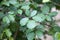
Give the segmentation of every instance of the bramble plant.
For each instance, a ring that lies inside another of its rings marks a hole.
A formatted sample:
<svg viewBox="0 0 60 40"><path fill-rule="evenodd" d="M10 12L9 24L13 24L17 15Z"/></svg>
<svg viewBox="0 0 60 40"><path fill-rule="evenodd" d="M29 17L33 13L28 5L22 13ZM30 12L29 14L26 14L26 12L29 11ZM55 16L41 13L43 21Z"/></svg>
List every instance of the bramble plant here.
<svg viewBox="0 0 60 40"><path fill-rule="evenodd" d="M53 3L52 2L51 0L31 0L27 1L25 0L1 0L0 3L0 40L35 40L42 39L40 38L46 34L53 36L54 40L60 40L60 27L58 26L53 18L53 17L57 15L57 12L55 11L51 12L51 8L55 6L55 7L58 6ZM56 2L54 0L53 1Z"/></svg>

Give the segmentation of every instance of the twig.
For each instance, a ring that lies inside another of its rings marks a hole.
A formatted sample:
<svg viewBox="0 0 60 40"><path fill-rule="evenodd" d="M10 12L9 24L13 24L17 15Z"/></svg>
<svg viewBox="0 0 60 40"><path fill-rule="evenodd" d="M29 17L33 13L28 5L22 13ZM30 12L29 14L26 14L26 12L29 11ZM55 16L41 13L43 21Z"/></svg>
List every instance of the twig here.
<svg viewBox="0 0 60 40"><path fill-rule="evenodd" d="M60 6L60 4L58 4L54 2L51 1L52 3L58 6Z"/></svg>
<svg viewBox="0 0 60 40"><path fill-rule="evenodd" d="M16 40L16 38L18 31L16 31L14 35L14 40Z"/></svg>

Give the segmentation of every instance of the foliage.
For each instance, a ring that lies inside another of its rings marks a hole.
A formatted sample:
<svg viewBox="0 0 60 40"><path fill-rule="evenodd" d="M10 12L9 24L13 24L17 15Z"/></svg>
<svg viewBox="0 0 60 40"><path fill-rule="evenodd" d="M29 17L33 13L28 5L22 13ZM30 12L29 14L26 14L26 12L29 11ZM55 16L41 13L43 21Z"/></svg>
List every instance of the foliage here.
<svg viewBox="0 0 60 40"><path fill-rule="evenodd" d="M59 30L60 27L56 24L54 19L52 18L57 15L57 12L56 11L52 12L51 13L51 8L55 6L55 7L58 6L51 2L53 1L50 0L30 0L26 2L26 0L1 0L0 3L0 40L36 40L36 38L37 40L36 35L39 39L46 34L46 31L50 36L51 34L54 38L54 40L60 40L60 28ZM46 26L48 27L48 30L45 30ZM42 6L40 6L41 3Z"/></svg>

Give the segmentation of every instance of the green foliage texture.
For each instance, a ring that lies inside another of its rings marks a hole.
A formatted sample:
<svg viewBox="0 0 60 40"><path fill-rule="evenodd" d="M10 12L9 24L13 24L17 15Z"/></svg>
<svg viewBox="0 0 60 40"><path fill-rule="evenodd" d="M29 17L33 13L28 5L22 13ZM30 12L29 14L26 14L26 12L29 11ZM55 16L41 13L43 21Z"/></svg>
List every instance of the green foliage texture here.
<svg viewBox="0 0 60 40"><path fill-rule="evenodd" d="M56 11L51 12L52 7L56 7L56 8L60 6L59 3L60 5L60 0L28 0L30 1L22 0L0 0L0 40L33 40L42 39L40 38L46 34L53 36L54 40L60 40L60 27L58 26L53 18L54 17L58 14ZM46 29L47 27L47 31Z"/></svg>

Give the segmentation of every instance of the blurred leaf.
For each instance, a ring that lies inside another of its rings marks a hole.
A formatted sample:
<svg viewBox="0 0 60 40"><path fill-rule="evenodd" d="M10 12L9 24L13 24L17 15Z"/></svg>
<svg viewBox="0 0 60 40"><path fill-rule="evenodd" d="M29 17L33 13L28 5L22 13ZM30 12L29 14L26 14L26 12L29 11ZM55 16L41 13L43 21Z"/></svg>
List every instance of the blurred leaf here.
<svg viewBox="0 0 60 40"><path fill-rule="evenodd" d="M52 21L52 18L50 16L46 16L46 20L48 21Z"/></svg>
<svg viewBox="0 0 60 40"><path fill-rule="evenodd" d="M54 26L53 30L54 28L54 31L60 32L60 27L58 26Z"/></svg>
<svg viewBox="0 0 60 40"><path fill-rule="evenodd" d="M25 10L25 15L29 17L30 15L30 10Z"/></svg>
<svg viewBox="0 0 60 40"><path fill-rule="evenodd" d="M60 40L60 32L56 32L55 35L55 40Z"/></svg>
<svg viewBox="0 0 60 40"><path fill-rule="evenodd" d="M22 15L22 13L23 11L19 9L17 12L18 12L18 14Z"/></svg>
<svg viewBox="0 0 60 40"><path fill-rule="evenodd" d="M33 20L29 20L27 24L27 28L32 29L36 27L37 25L35 21Z"/></svg>
<svg viewBox="0 0 60 40"><path fill-rule="evenodd" d="M37 37L40 38L43 36L43 32L42 32L39 30L37 30L36 33Z"/></svg>
<svg viewBox="0 0 60 40"><path fill-rule="evenodd" d="M32 3L30 2L25 2L21 3L21 7L22 6L28 5L28 6Z"/></svg>
<svg viewBox="0 0 60 40"><path fill-rule="evenodd" d="M39 29L44 29L45 28L44 25L40 24L39 26L38 24L36 28Z"/></svg>
<svg viewBox="0 0 60 40"><path fill-rule="evenodd" d="M6 39L8 38L4 39L4 40L8 40Z"/></svg>
<svg viewBox="0 0 60 40"><path fill-rule="evenodd" d="M4 1L3 0L2 5L10 6L9 2L8 1Z"/></svg>
<svg viewBox="0 0 60 40"><path fill-rule="evenodd" d="M58 14L55 10L54 12L49 13L49 16L53 17L57 15Z"/></svg>
<svg viewBox="0 0 60 40"><path fill-rule="evenodd" d="M15 4L17 3L17 0L9 0L9 3L14 5Z"/></svg>
<svg viewBox="0 0 60 40"><path fill-rule="evenodd" d="M3 16L4 18L4 15L1 11L0 13L0 20Z"/></svg>
<svg viewBox="0 0 60 40"><path fill-rule="evenodd" d="M32 3L31 3L30 7L36 9L38 6L38 4L34 2Z"/></svg>
<svg viewBox="0 0 60 40"><path fill-rule="evenodd" d="M26 25L29 19L30 18L24 17L26 18L22 18L20 21L21 26L22 26Z"/></svg>
<svg viewBox="0 0 60 40"><path fill-rule="evenodd" d="M11 33L10 29L6 29L5 32L7 37L11 37L12 33Z"/></svg>
<svg viewBox="0 0 60 40"><path fill-rule="evenodd" d="M14 12L13 11L9 11L8 14L14 14Z"/></svg>
<svg viewBox="0 0 60 40"><path fill-rule="evenodd" d="M3 18L3 22L9 24L10 22L9 18L6 16L4 17Z"/></svg>
<svg viewBox="0 0 60 40"><path fill-rule="evenodd" d="M49 0L44 0L41 2L45 3L51 1Z"/></svg>
<svg viewBox="0 0 60 40"><path fill-rule="evenodd" d="M15 20L15 17L12 15L8 15L8 19L12 22L16 21Z"/></svg>
<svg viewBox="0 0 60 40"><path fill-rule="evenodd" d="M18 1L17 3L13 5L17 8L21 6L21 5Z"/></svg>
<svg viewBox="0 0 60 40"><path fill-rule="evenodd" d="M31 17L36 15L37 14L37 10L33 10L31 13Z"/></svg>
<svg viewBox="0 0 60 40"><path fill-rule="evenodd" d="M28 34L32 32L34 30L32 29L27 29L26 32L26 34Z"/></svg>
<svg viewBox="0 0 60 40"><path fill-rule="evenodd" d="M32 33L27 34L27 39L29 40L33 40L34 38L34 32L30 32Z"/></svg>
<svg viewBox="0 0 60 40"><path fill-rule="evenodd" d="M24 5L26 6L23 6L20 8L26 10L30 8L28 5Z"/></svg>
<svg viewBox="0 0 60 40"><path fill-rule="evenodd" d="M48 13L50 9L47 5L43 5L43 7L41 7L41 9L42 13L47 14L48 14Z"/></svg>
<svg viewBox="0 0 60 40"><path fill-rule="evenodd" d="M44 21L45 20L45 16L43 14L39 14L35 16L34 15L33 20L40 22Z"/></svg>
<svg viewBox="0 0 60 40"><path fill-rule="evenodd" d="M9 40L14 40L14 38L12 37L10 37Z"/></svg>

